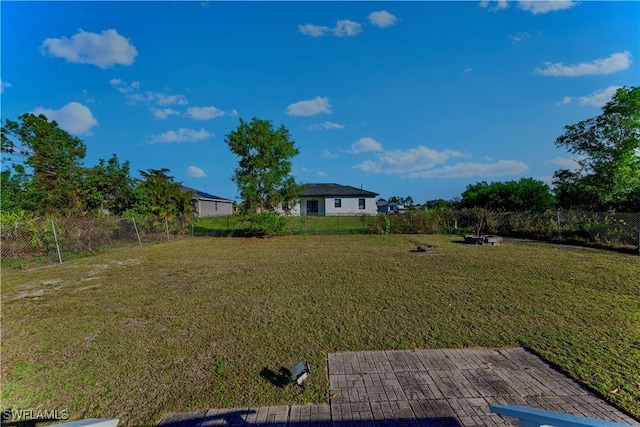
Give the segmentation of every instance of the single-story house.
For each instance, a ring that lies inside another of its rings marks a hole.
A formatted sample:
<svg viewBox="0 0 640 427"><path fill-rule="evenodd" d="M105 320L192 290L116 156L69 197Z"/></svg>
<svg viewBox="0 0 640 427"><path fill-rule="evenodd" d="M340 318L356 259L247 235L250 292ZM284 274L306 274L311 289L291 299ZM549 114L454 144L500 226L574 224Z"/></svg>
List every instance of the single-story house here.
<svg viewBox="0 0 640 427"><path fill-rule="evenodd" d="M181 191L184 193L190 193L192 201L194 204L196 217L202 218L206 217L223 216L232 215L234 202L233 200L228 199L218 196L209 194L186 186L182 186Z"/></svg>
<svg viewBox="0 0 640 427"><path fill-rule="evenodd" d="M398 213L402 213L406 210L404 206L397 203L391 202L385 202L387 201L382 202L378 201L377 203L376 201L377 207L377 211L380 213L389 213L393 212Z"/></svg>
<svg viewBox="0 0 640 427"><path fill-rule="evenodd" d="M311 183L302 185L302 190L301 197L290 212L291 215L303 216L307 215L316 216L349 215L375 215L377 212L375 198L379 194L359 188L331 183Z"/></svg>

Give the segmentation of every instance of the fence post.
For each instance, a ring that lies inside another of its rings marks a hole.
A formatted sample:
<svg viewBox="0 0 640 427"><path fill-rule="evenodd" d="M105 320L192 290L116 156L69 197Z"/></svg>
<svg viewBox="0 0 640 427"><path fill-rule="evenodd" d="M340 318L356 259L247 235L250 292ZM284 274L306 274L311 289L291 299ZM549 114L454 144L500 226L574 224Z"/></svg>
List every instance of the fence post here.
<svg viewBox="0 0 640 427"><path fill-rule="evenodd" d="M59 263L63 263L62 262L61 254L57 237L57 235L53 219L52 218L51 223L54 237L55 245L56 243L56 248L59 260Z"/></svg>
<svg viewBox="0 0 640 427"><path fill-rule="evenodd" d="M340 215L337 215L337 231L339 234L340 230Z"/></svg>
<svg viewBox="0 0 640 427"><path fill-rule="evenodd" d="M139 244L142 248L142 245L140 237L137 226L135 219L136 218L132 218L132 220L136 234Z"/></svg>
<svg viewBox="0 0 640 427"><path fill-rule="evenodd" d="M557 213L557 218L558 236L558 241L561 241L561 222L560 211L558 208Z"/></svg>
<svg viewBox="0 0 640 427"><path fill-rule="evenodd" d="M226 218L226 227L227 227L226 231L229 232L229 224L230 218L228 215Z"/></svg>
<svg viewBox="0 0 640 427"><path fill-rule="evenodd" d="M165 221L165 230L167 238L167 241L169 241L169 237L168 222L167 217L164 217Z"/></svg>

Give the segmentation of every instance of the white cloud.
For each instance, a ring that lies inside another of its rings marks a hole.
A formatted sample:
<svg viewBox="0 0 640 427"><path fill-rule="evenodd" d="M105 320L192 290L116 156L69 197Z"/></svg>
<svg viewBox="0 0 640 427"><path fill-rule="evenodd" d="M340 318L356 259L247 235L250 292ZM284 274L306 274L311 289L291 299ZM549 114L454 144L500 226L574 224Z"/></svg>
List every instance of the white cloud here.
<svg viewBox="0 0 640 427"><path fill-rule="evenodd" d="M322 157L325 158L336 158L340 156L338 155L330 152L332 151L325 149L323 152Z"/></svg>
<svg viewBox="0 0 640 427"><path fill-rule="evenodd" d="M564 96L562 100L556 103L557 106L561 105L565 105L571 103L573 99L572 97L568 96Z"/></svg>
<svg viewBox="0 0 640 427"><path fill-rule="evenodd" d="M581 169L581 167L579 163L580 159L578 158L570 158L558 156L550 160L551 161L547 162L565 169L571 170L573 171Z"/></svg>
<svg viewBox="0 0 640 427"><path fill-rule="evenodd" d="M479 3L480 8L481 7L486 8L491 12L495 12L499 10L508 8L508 4L507 0L495 0L497 1L489 0L484 0ZM496 3L494 5L490 7L492 3Z"/></svg>
<svg viewBox="0 0 640 427"><path fill-rule="evenodd" d="M193 142L206 139L214 135L203 129L198 130L186 128L181 128L176 131L171 130L158 135L151 136L150 143L170 143Z"/></svg>
<svg viewBox="0 0 640 427"><path fill-rule="evenodd" d="M328 97L320 97L318 96L313 99L301 101L291 104L287 108L287 114L293 116L310 116L322 113L331 113L331 108Z"/></svg>
<svg viewBox="0 0 640 427"><path fill-rule="evenodd" d="M467 74L472 72L473 70L473 68L467 67L469 68L465 68L462 72L463 74Z"/></svg>
<svg viewBox="0 0 640 427"><path fill-rule="evenodd" d="M298 25L298 31L303 34L313 37L319 37L331 34L338 37L351 36L355 36L362 31L362 24L346 19L344 20L337 20L335 27L331 28L326 26L320 26L307 23L303 25Z"/></svg>
<svg viewBox="0 0 640 427"><path fill-rule="evenodd" d="M151 100L159 105L167 106L170 105L186 105L188 102L186 98L182 95L176 94L178 95L168 95L163 93L157 92L146 92L147 97Z"/></svg>
<svg viewBox="0 0 640 427"><path fill-rule="evenodd" d="M113 80L119 80L117 79L112 79L112 84L119 92L123 93L128 101L132 103L143 103L154 104L159 106L182 105L188 104L188 101L185 96L180 94L170 95L159 92L147 91L143 93L137 93L139 92L132 93L136 88L135 83L139 87L139 82L134 82L130 85L128 85L124 82L118 82L114 83Z"/></svg>
<svg viewBox="0 0 640 427"><path fill-rule="evenodd" d="M189 177L198 178L206 177L207 176L205 172L200 168L195 166L189 166L187 169L187 174Z"/></svg>
<svg viewBox="0 0 640 427"><path fill-rule="evenodd" d="M597 59L589 62L581 63L574 65L566 65L562 63L555 63L545 62L545 68L535 68L534 73L549 76L573 77L587 75L604 75L628 69L631 63L631 54L627 51L612 54L609 58Z"/></svg>
<svg viewBox="0 0 640 427"><path fill-rule="evenodd" d="M361 32L362 28L361 24L353 21L347 20L338 20L334 29L333 30L334 35L339 37L350 36L355 36Z"/></svg>
<svg viewBox="0 0 640 427"><path fill-rule="evenodd" d="M531 38L531 34L530 34L526 32L517 32L514 34L512 34L507 37L514 43L519 43Z"/></svg>
<svg viewBox="0 0 640 427"><path fill-rule="evenodd" d="M303 25L298 25L298 29L300 33L313 37L318 37L323 36L328 33L331 29L325 26L319 26L307 23Z"/></svg>
<svg viewBox="0 0 640 427"><path fill-rule="evenodd" d="M158 119L163 120L167 118L172 115L177 115L181 114L177 111L170 108L165 108L163 109L152 109L154 117Z"/></svg>
<svg viewBox="0 0 640 427"><path fill-rule="evenodd" d="M611 100L620 86L611 86L603 90L596 91L589 95L579 97L579 101L580 105L586 105L598 107L601 107Z"/></svg>
<svg viewBox="0 0 640 427"><path fill-rule="evenodd" d="M317 176L322 177L326 177L326 173L322 172L323 171L318 171L317 174Z"/></svg>
<svg viewBox="0 0 640 427"><path fill-rule="evenodd" d="M48 38L41 44L41 54L46 55L63 58L72 63L89 64L95 65L103 69L109 68L117 64L124 65L132 65L138 53L135 47L130 43L128 39L122 36L114 29L108 29L99 34L80 30L74 35L70 39L65 37L59 38Z"/></svg>
<svg viewBox="0 0 640 427"><path fill-rule="evenodd" d="M113 85L116 90L123 94L127 94L139 89L140 85L139 81L135 81L129 84L121 79L115 78L110 79L110 84Z"/></svg>
<svg viewBox="0 0 640 427"><path fill-rule="evenodd" d="M309 125L311 126L306 127L306 129L311 131L320 130L332 130L341 129L345 127L345 125L344 124L340 124L328 121L326 121L322 123L316 123Z"/></svg>
<svg viewBox="0 0 640 427"><path fill-rule="evenodd" d="M384 28L395 24L397 20L397 17L384 10L370 13L368 17L369 21L374 25L380 28Z"/></svg>
<svg viewBox="0 0 640 427"><path fill-rule="evenodd" d="M577 5L577 2L569 0L519 0L518 5L521 9L529 12L535 15L540 14L544 14L549 12L567 9L571 8Z"/></svg>
<svg viewBox="0 0 640 427"><path fill-rule="evenodd" d="M382 151L383 149L381 143L380 143L372 138L368 137L364 137L357 141L356 143L352 144L350 152L354 154L365 153L363 152Z"/></svg>
<svg viewBox="0 0 640 427"><path fill-rule="evenodd" d="M43 114L50 120L56 121L61 128L72 134L81 135L92 135L91 128L99 123L93 116L89 108L82 104L77 102L70 102L58 110L38 108L32 113L36 115Z"/></svg>
<svg viewBox="0 0 640 427"><path fill-rule="evenodd" d="M206 107L191 107L186 110L185 116L198 120L207 120L223 116L226 114L224 111L219 109L214 106L208 106Z"/></svg>
<svg viewBox="0 0 640 427"><path fill-rule="evenodd" d="M420 146L405 151L401 150L386 151L379 155L376 161L368 160L361 163L355 166L357 168L367 172L390 174L402 174L423 171L429 169L438 164L443 163L451 157L460 157L464 155L458 151L450 150L438 151L419 145Z"/></svg>
<svg viewBox="0 0 640 427"><path fill-rule="evenodd" d="M565 105L575 101L577 101L579 105L584 105L597 107L601 107L611 100L620 86L611 86L605 89L594 91L592 94L584 96L576 97L565 96L562 100L556 103L556 105Z"/></svg>
<svg viewBox="0 0 640 427"><path fill-rule="evenodd" d="M455 165L434 169L430 169L418 172L410 173L408 178L444 178L491 177L517 175L526 172L529 168L525 163L511 160L501 160L495 163L477 163L473 162L459 163Z"/></svg>
<svg viewBox="0 0 640 427"><path fill-rule="evenodd" d="M518 0L519 8L535 15L540 14L544 14L553 11L566 9L576 6L577 2L570 0ZM481 0L479 6L487 9L492 12L495 12L509 7L509 0Z"/></svg>
<svg viewBox="0 0 640 427"><path fill-rule="evenodd" d="M0 80L0 93L3 93L6 88L12 87L12 84L8 82L3 82L5 81Z"/></svg>

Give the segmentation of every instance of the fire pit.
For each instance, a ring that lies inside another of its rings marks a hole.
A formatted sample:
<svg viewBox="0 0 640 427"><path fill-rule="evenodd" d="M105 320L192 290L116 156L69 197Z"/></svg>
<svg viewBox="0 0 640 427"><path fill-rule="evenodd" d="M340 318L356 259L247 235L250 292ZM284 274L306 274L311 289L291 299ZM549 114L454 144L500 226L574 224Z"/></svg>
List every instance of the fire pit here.
<svg viewBox="0 0 640 427"><path fill-rule="evenodd" d="M465 235L465 243L469 244L492 245L499 245L503 243L503 238L499 236L495 235L483 235L479 236L469 235Z"/></svg>

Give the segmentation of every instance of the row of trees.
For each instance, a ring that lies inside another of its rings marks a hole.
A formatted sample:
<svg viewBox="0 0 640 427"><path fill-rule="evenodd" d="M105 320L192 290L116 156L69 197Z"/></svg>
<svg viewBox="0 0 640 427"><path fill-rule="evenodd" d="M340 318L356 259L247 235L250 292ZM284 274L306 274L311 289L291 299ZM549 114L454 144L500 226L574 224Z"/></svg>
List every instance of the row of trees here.
<svg viewBox="0 0 640 427"><path fill-rule="evenodd" d="M188 215L192 210L189 195L182 192L180 183L175 182L168 169L151 169L140 171L141 179L135 179L130 176L130 165L128 161L121 162L115 154L107 160L100 159L96 166L85 167L82 162L86 154L86 147L83 141L58 127L56 121L49 121L46 116L27 113L20 116L18 121L7 120L1 131L1 148L4 166L1 175L0 210L4 213L24 211L39 215L80 216L105 213L121 216L179 216Z"/></svg>
<svg viewBox="0 0 640 427"><path fill-rule="evenodd" d="M190 217L194 210L189 192L184 192L180 183L175 181L167 168L139 171L140 179L131 178L129 161L121 162L115 154L108 160L100 159L96 166L87 167L82 164L87 149L82 140L61 129L55 121L49 121L46 116L28 113L20 116L18 121L7 120L1 130L2 161L0 210L4 213L24 211L37 215L78 216L106 214L119 216ZM285 226L280 217L272 212L277 209L288 210L299 195L300 187L291 175L292 158L299 153L286 128L274 129L271 122L254 118L248 123L241 119L238 128L225 136L228 147L241 159L232 179L238 186L245 213L253 213L249 218L257 233Z"/></svg>

